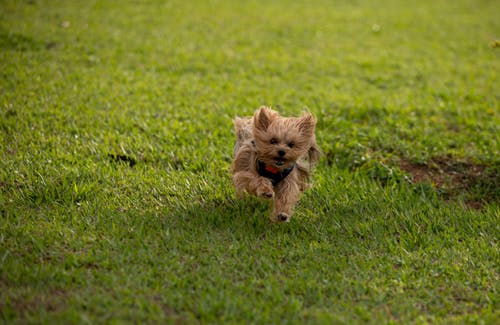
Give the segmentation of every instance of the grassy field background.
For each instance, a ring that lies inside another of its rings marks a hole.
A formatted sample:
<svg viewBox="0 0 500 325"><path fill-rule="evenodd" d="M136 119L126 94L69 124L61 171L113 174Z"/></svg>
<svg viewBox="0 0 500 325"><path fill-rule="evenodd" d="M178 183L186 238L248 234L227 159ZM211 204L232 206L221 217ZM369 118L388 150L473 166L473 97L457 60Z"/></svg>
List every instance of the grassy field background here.
<svg viewBox="0 0 500 325"><path fill-rule="evenodd" d="M255 323L496 323L500 322L500 123L499 96L500 48L494 45L500 35L499 4L495 1L352 1L85 1L0 0L0 323L106 323L110 322ZM250 114L261 105L270 105L289 116L308 108L318 119L317 137L324 154L314 174L315 185L302 198L290 224L269 223L267 203L251 198L236 201L228 173L234 140L231 118Z"/></svg>

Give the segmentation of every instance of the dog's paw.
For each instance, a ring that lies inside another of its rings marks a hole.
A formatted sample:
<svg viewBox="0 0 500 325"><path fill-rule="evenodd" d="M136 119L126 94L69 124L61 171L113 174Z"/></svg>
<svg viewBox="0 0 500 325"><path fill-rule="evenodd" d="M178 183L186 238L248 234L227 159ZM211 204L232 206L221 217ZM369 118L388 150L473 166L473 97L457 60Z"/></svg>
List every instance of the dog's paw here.
<svg viewBox="0 0 500 325"><path fill-rule="evenodd" d="M273 188L269 186L263 185L264 186L260 186L257 190L257 196L262 198L269 199L273 198L274 196L274 192Z"/></svg>
<svg viewBox="0 0 500 325"><path fill-rule="evenodd" d="M271 216L271 220L276 223L286 222L290 222L291 217L288 214L284 213L279 213L279 214Z"/></svg>

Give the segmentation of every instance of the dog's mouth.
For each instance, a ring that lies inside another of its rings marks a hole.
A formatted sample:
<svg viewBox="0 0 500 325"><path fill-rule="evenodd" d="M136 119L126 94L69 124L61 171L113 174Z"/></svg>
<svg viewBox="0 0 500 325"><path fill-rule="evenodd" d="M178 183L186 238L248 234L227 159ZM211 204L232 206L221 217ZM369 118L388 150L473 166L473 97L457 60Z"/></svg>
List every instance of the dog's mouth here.
<svg viewBox="0 0 500 325"><path fill-rule="evenodd" d="M282 158L276 158L275 160L275 164L277 167L281 167L281 166L285 165L286 161Z"/></svg>

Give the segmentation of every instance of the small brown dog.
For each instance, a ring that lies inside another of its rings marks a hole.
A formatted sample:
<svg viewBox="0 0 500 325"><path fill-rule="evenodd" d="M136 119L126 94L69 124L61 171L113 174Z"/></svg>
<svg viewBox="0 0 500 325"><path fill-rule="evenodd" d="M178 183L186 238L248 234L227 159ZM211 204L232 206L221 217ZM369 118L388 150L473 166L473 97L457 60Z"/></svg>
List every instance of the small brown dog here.
<svg viewBox="0 0 500 325"><path fill-rule="evenodd" d="M312 167L319 159L320 151L316 143L314 133L316 122L311 113L305 113L300 117L282 117L276 111L264 106L255 112L254 117L235 118L234 123L237 139L234 150L234 160L232 166L232 180L238 195L245 193L268 199L273 199L273 210L270 219L275 222L289 222L293 207L304 190L309 187L309 180Z"/></svg>

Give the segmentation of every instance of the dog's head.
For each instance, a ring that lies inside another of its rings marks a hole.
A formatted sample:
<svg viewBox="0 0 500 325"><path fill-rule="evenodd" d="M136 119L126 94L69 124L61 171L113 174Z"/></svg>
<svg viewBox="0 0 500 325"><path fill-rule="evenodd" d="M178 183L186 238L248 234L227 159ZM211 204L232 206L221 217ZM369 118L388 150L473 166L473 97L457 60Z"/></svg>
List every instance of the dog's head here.
<svg viewBox="0 0 500 325"><path fill-rule="evenodd" d="M299 159L303 157L308 157L311 162L315 162L319 156L319 151L315 141L314 133L316 121L310 113L305 113L300 117L282 117L275 111L267 107L262 107L254 113L253 122L253 134L256 148L259 159L267 165L275 167L280 170L283 170L290 167Z"/></svg>

